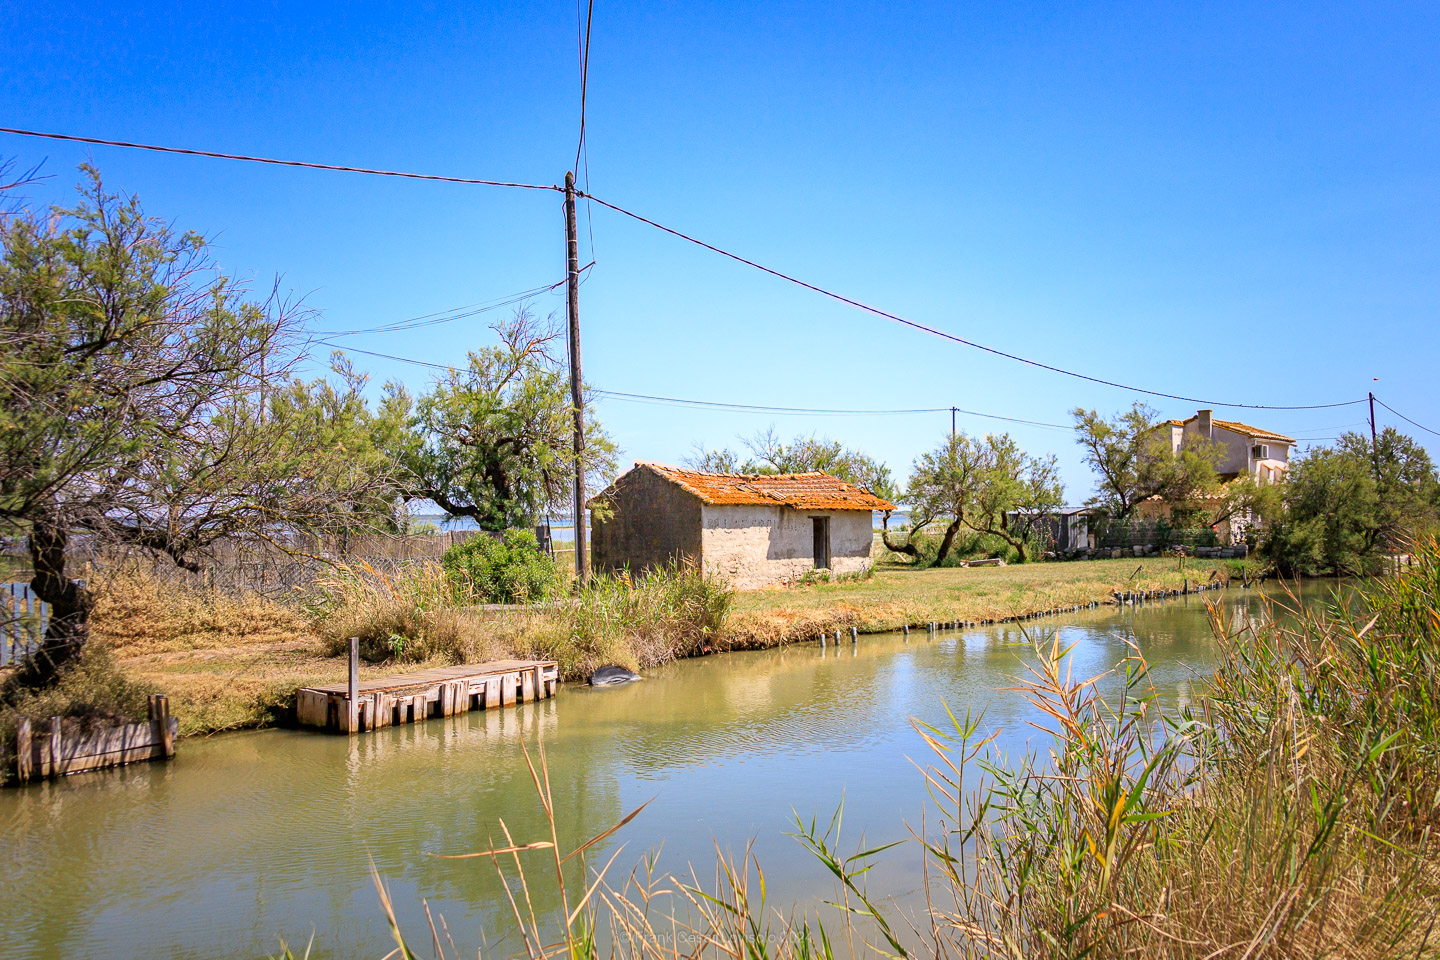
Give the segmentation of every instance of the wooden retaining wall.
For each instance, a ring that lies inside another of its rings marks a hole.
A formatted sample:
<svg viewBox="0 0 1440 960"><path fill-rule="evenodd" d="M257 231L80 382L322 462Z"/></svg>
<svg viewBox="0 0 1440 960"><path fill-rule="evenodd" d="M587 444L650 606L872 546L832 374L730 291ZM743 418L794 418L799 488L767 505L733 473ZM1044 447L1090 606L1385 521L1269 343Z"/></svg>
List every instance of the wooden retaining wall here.
<svg viewBox="0 0 1440 960"><path fill-rule="evenodd" d="M558 686L558 664L554 661L524 661L514 660L440 668L363 682L354 679L349 683L298 689L296 709L299 724L339 733L359 733L385 727L554 697Z"/></svg>
<svg viewBox="0 0 1440 960"><path fill-rule="evenodd" d="M153 694L150 698L150 718L147 722L107 726L81 733L64 734L60 717L51 717L43 728L35 729L28 719L20 721L12 751L5 758L6 770L20 783L142 761L174 758L178 721L169 715L168 698Z"/></svg>

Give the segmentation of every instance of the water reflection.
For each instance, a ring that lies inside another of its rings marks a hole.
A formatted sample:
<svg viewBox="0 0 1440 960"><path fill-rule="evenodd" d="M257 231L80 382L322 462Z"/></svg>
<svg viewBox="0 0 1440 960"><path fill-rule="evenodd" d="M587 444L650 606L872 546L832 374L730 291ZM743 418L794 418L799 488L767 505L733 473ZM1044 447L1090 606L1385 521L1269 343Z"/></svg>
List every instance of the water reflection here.
<svg viewBox="0 0 1440 960"><path fill-rule="evenodd" d="M1017 753L1034 734L1023 699L1001 691L1023 670L1030 635L1051 631L1072 645L1075 676L1101 674L1123 657L1131 633L1148 659L1163 702L1184 704L1215 655L1201 598L962 631L871 637L841 644L736 654L672 664L639 683L603 690L569 686L554 700L347 738L274 730L184 742L175 764L133 767L0 794L0 820L11 895L0 913L0 934L23 955L111 957L251 957L275 950L280 935L301 946L315 929L318 956L378 955L387 935L368 873L372 859L390 885L403 922L423 940L423 899L444 916L457 944L520 954L520 943L493 939L513 925L494 869L484 860L446 861L431 855L474 851L502 841L502 821L518 842L548 835L520 745L545 743L563 846L578 843L652 797L651 807L599 856L628 841L620 862L631 864L664 842L663 866L709 876L716 844L736 853L752 838L764 863L772 900L811 908L831 885L789 837L793 813L826 817L844 797L848 841L876 844L905 837L905 820L918 824L926 792L909 758L925 758L909 717L942 722L944 701L957 710L983 710L1001 748ZM902 848L871 872L870 887L910 907L919 900L919 858ZM1257 598L1236 593L1217 598L1235 616L1256 616ZM549 883L532 885L536 910L554 912Z"/></svg>

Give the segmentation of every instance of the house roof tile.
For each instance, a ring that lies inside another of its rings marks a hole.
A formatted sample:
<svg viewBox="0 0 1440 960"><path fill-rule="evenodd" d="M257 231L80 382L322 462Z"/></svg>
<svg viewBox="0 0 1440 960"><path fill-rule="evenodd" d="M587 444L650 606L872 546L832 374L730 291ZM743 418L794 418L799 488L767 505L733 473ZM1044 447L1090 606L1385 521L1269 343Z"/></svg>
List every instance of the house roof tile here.
<svg viewBox="0 0 1440 960"><path fill-rule="evenodd" d="M648 469L671 481L709 505L783 505L802 510L895 510L895 505L859 487L822 472L746 475L708 473L683 469L659 463L636 461L636 469Z"/></svg>
<svg viewBox="0 0 1440 960"><path fill-rule="evenodd" d="M1256 439L1265 440L1270 440L1292 444L1296 442L1294 438L1239 422L1218 419L1212 419L1213 425ZM1174 426L1184 426L1197 419L1197 415L1184 420L1170 419L1168 423Z"/></svg>

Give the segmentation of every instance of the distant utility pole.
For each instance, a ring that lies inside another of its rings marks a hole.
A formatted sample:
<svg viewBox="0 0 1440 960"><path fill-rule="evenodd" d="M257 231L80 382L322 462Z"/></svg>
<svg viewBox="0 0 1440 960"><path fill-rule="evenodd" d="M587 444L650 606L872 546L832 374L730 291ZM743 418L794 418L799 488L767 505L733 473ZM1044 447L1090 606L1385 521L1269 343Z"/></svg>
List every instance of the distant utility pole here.
<svg viewBox="0 0 1440 960"><path fill-rule="evenodd" d="M952 425L951 436L952 446L955 440L957 432L956 421L957 408L953 406L949 409L952 415Z"/></svg>
<svg viewBox="0 0 1440 960"><path fill-rule="evenodd" d="M577 579L583 582L589 577L586 545L584 445L584 409L578 304L578 286L579 278L574 173L567 172L565 178L565 195L564 206L567 248L567 300L568 340L573 419L574 497L573 503L574 521L575 567Z"/></svg>

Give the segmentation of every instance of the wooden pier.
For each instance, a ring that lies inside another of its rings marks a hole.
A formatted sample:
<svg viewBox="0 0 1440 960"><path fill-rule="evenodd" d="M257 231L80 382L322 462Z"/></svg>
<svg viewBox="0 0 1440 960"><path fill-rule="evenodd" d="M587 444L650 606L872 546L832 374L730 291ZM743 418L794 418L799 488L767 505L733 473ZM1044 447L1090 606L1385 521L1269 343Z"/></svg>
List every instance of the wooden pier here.
<svg viewBox="0 0 1440 960"><path fill-rule="evenodd" d="M352 656L351 682L303 688L297 692L297 717L299 724L340 733L357 733L392 726L554 697L558 684L557 662L509 660L434 669L361 682L356 679L358 663Z"/></svg>

